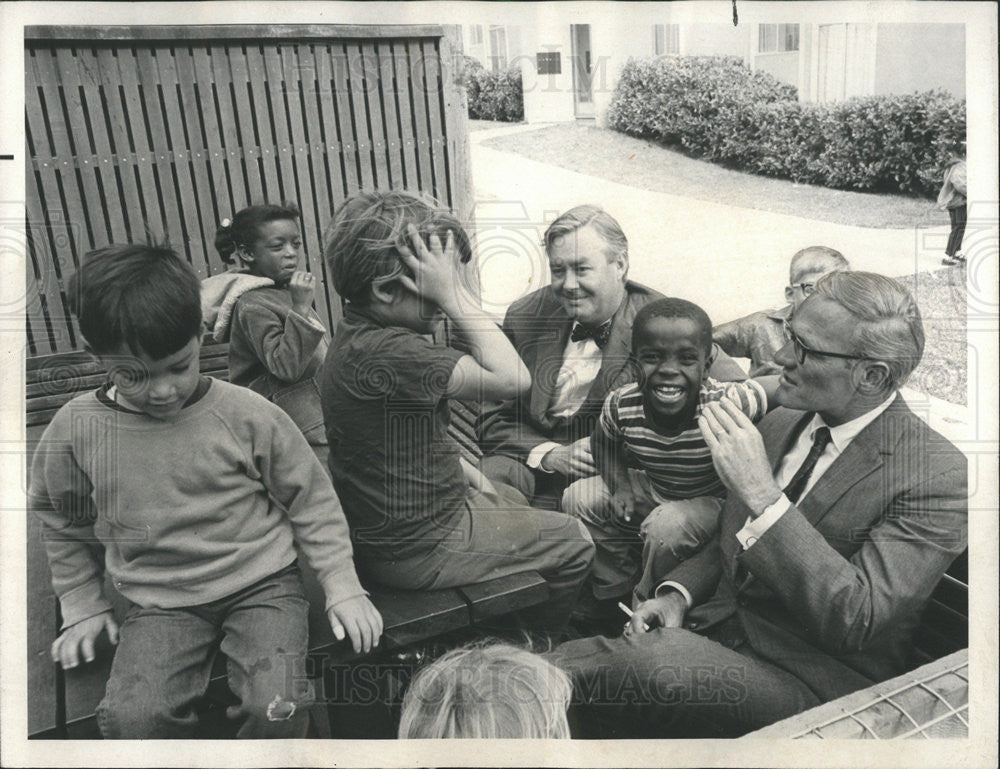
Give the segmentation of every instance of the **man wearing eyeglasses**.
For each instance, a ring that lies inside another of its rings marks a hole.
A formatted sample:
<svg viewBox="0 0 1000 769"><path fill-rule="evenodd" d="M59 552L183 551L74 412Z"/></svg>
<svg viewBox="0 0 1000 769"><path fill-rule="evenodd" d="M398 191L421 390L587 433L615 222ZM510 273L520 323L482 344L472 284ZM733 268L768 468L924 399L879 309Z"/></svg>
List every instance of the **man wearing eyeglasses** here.
<svg viewBox="0 0 1000 769"><path fill-rule="evenodd" d="M784 324L801 304L813 291L816 283L822 276L832 272L851 269L848 261L839 251L823 246L810 246L799 251L793 256L790 266L790 281L784 292L787 305L779 309L754 312L747 316L720 325L713 329L713 340L730 356L750 359L750 376L754 377L781 373L781 367L774 359L774 353L788 342L784 329Z"/></svg>
<svg viewBox="0 0 1000 769"><path fill-rule="evenodd" d="M756 426L731 404L707 403L698 422L728 493L717 537L707 548L662 576L654 597L637 607L621 639L590 638L564 644L554 653L591 700L608 708L585 708L582 717L598 711L598 722L626 724L618 734L632 736L636 723L650 727L642 736L736 736L911 669L912 636L923 607L945 570L967 546L967 461L958 449L914 415L897 392L922 357L924 334L919 311L910 293L895 280L866 272L835 272L820 280L789 322L790 339L775 355L782 368L775 409Z"/></svg>

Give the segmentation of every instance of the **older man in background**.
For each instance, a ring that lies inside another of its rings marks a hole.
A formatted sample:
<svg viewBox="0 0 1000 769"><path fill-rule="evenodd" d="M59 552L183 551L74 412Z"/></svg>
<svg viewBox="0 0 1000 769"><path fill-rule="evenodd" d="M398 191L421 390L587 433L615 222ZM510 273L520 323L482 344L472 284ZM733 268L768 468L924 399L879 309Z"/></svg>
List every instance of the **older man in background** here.
<svg viewBox="0 0 1000 769"><path fill-rule="evenodd" d="M729 493L715 542L662 577L653 598L639 605L621 639L592 638L566 643L554 652L558 662L573 673L588 705L582 713L604 736L736 736L908 670L913 634L923 607L948 566L967 546L967 460L956 448L912 413L897 391L922 357L924 335L920 314L910 293L894 280L869 273L836 272L820 280L788 324L789 341L776 353L783 372L775 398L781 406L755 426L731 404L708 404L699 423Z"/></svg>
<svg viewBox="0 0 1000 769"><path fill-rule="evenodd" d="M784 292L787 304L779 309L759 311L738 319L716 326L713 330L713 339L725 352L734 357L750 359L750 376L754 377L781 373L781 367L774 359L775 353L788 342L784 323L789 320L793 313L813 291L817 281L827 273L851 269L848 261L839 251L823 246L810 246L795 253L791 260L789 272L789 283Z"/></svg>
<svg viewBox="0 0 1000 769"><path fill-rule="evenodd" d="M636 378L638 372L630 362L631 324L639 308L663 295L627 279L629 265L628 242L618 222L598 206L584 205L571 209L554 220L543 235L552 283L511 304L502 326L532 375L531 389L525 396L485 410L480 437L486 455L479 466L489 479L517 490L527 502L546 507L557 507L563 490L571 481L597 473L588 445L606 393ZM722 380L746 379L744 371L718 349L712 376Z"/></svg>

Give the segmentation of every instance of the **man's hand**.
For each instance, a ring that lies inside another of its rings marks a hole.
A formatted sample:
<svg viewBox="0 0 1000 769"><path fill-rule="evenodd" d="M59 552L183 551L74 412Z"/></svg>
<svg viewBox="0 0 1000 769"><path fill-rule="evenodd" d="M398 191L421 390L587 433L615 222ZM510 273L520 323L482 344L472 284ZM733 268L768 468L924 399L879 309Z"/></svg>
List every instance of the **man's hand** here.
<svg viewBox="0 0 1000 769"><path fill-rule="evenodd" d="M109 611L84 619L66 629L53 643L51 649L51 656L54 662L61 664L65 670L77 667L81 650L85 662L92 662L95 656L94 645L102 631L106 631L111 644L117 645L119 636L119 628L113 614Z"/></svg>
<svg viewBox="0 0 1000 769"><path fill-rule="evenodd" d="M597 468L592 457L589 438L583 438L570 444L557 447L549 451L541 461L541 468L547 471L558 473L569 479L573 479L592 476L597 474Z"/></svg>
<svg viewBox="0 0 1000 769"><path fill-rule="evenodd" d="M339 602L326 611L336 639L343 640L346 634L350 638L354 651L367 653L378 644L383 630L383 619L367 596L356 596Z"/></svg>
<svg viewBox="0 0 1000 769"><path fill-rule="evenodd" d="M424 243L416 227L411 224L406 228L413 250L405 247L399 248L400 260L409 269L413 276L403 275L398 278L399 282L409 290L422 298L434 303L448 315L453 318L459 310L458 299L459 278L458 273L458 261L454 233L449 230L446 242L443 247L437 234L432 233L428 238L429 248Z"/></svg>
<svg viewBox="0 0 1000 769"><path fill-rule="evenodd" d="M297 270L293 273L288 285L292 302L292 309L300 315L307 316L312 304L316 286L315 276L309 272Z"/></svg>
<svg viewBox="0 0 1000 769"><path fill-rule="evenodd" d="M714 465L720 477L729 490L739 496L754 517L760 516L764 509L778 500L782 492L775 482L760 433L747 416L730 400L724 398L720 401L709 403L703 409L698 421L703 436L712 454Z"/></svg>
<svg viewBox="0 0 1000 769"><path fill-rule="evenodd" d="M625 629L625 635L640 634L658 627L666 628L681 627L687 609L686 602L682 594L675 590L671 590L664 595L642 602L634 612Z"/></svg>

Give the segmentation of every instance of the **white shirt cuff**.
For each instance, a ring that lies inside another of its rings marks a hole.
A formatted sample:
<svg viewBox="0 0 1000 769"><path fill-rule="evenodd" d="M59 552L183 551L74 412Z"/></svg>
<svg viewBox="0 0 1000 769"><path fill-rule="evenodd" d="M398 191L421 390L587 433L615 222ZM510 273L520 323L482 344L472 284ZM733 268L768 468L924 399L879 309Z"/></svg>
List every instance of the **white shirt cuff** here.
<svg viewBox="0 0 1000 769"><path fill-rule="evenodd" d="M693 603L692 597L688 590L681 584L673 581L663 581L656 589L654 593L654 597L660 597L666 593L670 589L675 590L681 594L685 601L687 609L690 609Z"/></svg>
<svg viewBox="0 0 1000 769"><path fill-rule="evenodd" d="M551 441L537 445L529 454L525 465L532 469L538 469L544 472L551 472L540 466L541 462L545 455L554 448L558 448L560 444Z"/></svg>
<svg viewBox="0 0 1000 769"><path fill-rule="evenodd" d="M765 508L761 515L756 518L748 517L746 523L743 528L736 532L736 537L745 551L756 543L758 539L764 535L768 529L778 521L791 505L790 501L783 493L777 501Z"/></svg>

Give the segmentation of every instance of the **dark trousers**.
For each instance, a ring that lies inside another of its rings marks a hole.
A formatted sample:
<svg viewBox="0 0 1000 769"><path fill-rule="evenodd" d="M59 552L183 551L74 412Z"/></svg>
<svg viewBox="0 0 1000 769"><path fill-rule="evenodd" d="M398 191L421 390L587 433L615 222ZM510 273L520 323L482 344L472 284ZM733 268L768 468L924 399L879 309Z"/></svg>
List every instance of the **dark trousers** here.
<svg viewBox="0 0 1000 769"><path fill-rule="evenodd" d="M646 633L612 639L599 636L564 643L548 656L551 661L571 673L575 682L571 722L582 732L578 736L609 738L696 738L735 737L806 710L821 702L802 681L756 655L737 632L715 640L681 628L658 629Z"/></svg>
<svg viewBox="0 0 1000 769"><path fill-rule="evenodd" d="M951 230L947 244L946 251L947 256L953 256L961 250L962 243L967 220L967 205L962 205L958 207L948 209L951 225Z"/></svg>
<svg viewBox="0 0 1000 769"><path fill-rule="evenodd" d="M504 494L510 489L516 490L520 496L513 497L526 505L549 510L559 510L562 497L568 483L567 479L562 475L533 470L520 460L504 455L491 455L482 457L479 466L480 471L493 483L505 485Z"/></svg>
<svg viewBox="0 0 1000 769"><path fill-rule="evenodd" d="M528 629L556 632L567 622L584 581L590 573L594 556L594 545L582 522L563 514L514 504L494 495L470 489L461 523L451 529L442 541L421 552L402 558L390 559L358 549L355 559L363 575L383 584L413 590L431 590L473 584L527 571L537 571L550 586L550 599L545 604L520 614Z"/></svg>

